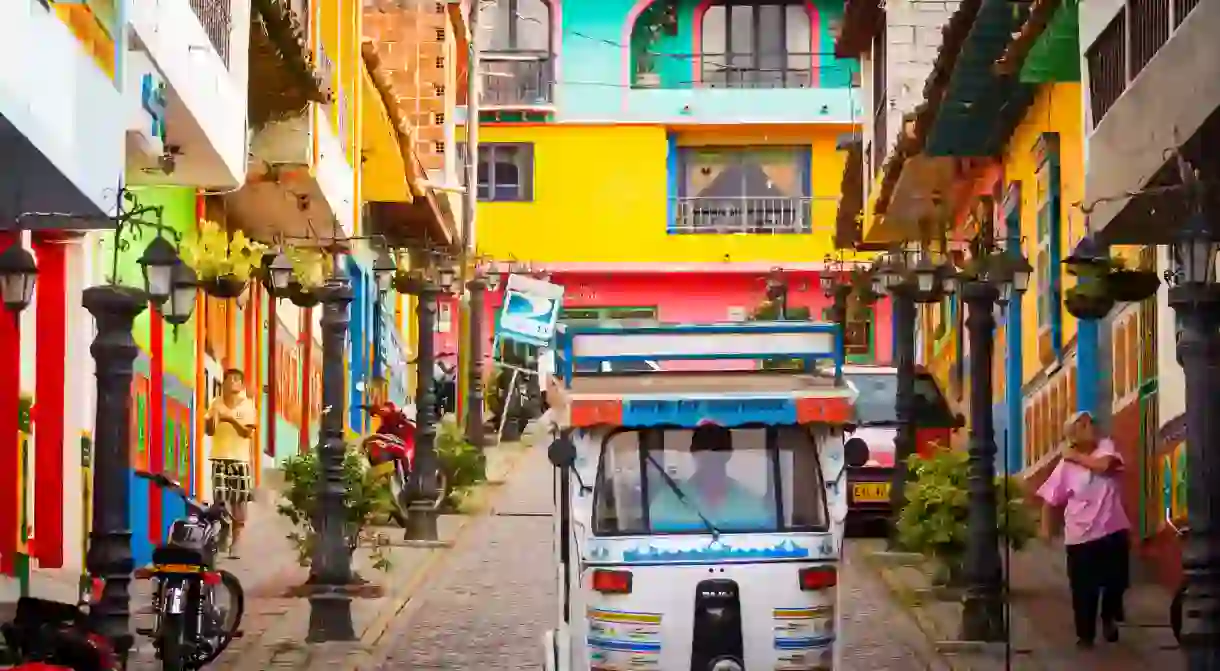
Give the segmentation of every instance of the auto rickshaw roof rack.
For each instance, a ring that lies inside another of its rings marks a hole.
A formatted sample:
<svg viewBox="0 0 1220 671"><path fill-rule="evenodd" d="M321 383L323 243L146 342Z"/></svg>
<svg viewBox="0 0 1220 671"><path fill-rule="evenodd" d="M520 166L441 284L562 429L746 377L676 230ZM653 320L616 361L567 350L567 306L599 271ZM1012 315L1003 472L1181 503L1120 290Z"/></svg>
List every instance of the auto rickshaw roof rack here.
<svg viewBox="0 0 1220 671"><path fill-rule="evenodd" d="M749 424L841 423L848 421L855 393L835 376L818 372L818 361L833 361L836 373L843 365L842 335L833 323L777 321L625 326L563 324L558 327L556 350L558 374L564 382L564 395L570 399L570 425L693 426L707 422L730 426ZM719 361L799 360L805 364L799 369L689 370L685 368L647 372L585 373L586 369L600 372L603 362Z"/></svg>

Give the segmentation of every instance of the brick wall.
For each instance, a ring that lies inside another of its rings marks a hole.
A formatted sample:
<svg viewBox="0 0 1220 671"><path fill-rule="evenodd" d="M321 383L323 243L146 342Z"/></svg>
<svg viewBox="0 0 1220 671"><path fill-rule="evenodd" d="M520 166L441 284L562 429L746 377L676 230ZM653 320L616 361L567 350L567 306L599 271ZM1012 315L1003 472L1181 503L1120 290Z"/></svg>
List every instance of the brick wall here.
<svg viewBox="0 0 1220 671"><path fill-rule="evenodd" d="M452 80L447 71L452 67L450 25L444 2L429 0L373 0L365 4L364 35L374 42L399 98L399 108L411 129L416 142L415 150L426 170L440 170L444 168L445 142L444 123L447 97L453 95L446 83Z"/></svg>

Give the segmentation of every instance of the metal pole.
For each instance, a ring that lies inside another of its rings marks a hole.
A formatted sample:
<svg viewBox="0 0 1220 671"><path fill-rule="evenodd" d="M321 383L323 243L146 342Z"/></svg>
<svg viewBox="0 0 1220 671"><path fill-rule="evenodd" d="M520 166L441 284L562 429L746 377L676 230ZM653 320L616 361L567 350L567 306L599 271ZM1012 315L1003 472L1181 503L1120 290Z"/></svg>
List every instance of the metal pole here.
<svg viewBox="0 0 1220 671"><path fill-rule="evenodd" d="M895 521L906 504L905 487L909 474L908 459L916 450L916 430L914 406L915 348L916 306L911 286L903 284L894 288L890 291L896 331L894 356L897 374L896 415L899 427L895 442L895 465L891 476L890 501ZM896 524L890 524L890 547L897 547Z"/></svg>
<svg viewBox="0 0 1220 671"><path fill-rule="evenodd" d="M342 591L352 582L351 554L349 548L345 493L344 463L346 450L343 434L346 387L344 360L349 321L349 305L353 298L352 289L342 266L344 257L335 254L333 276L322 290L322 403L318 455L321 474L316 483L318 510L315 526L318 535L313 550L310 583L315 588L310 597L309 641L343 641L355 639L351 609L351 598Z"/></svg>
<svg viewBox="0 0 1220 671"><path fill-rule="evenodd" d="M968 310L966 320L970 351L970 393L971 431L968 451L969 459L968 493L969 505L964 573L967 582L963 602L961 636L964 641L1001 641L1005 639L1005 631L1002 584L1003 578L1000 554L995 475L995 447L992 411L992 360L995 325L994 308L999 295L999 289L992 282L976 280L964 283L963 298Z"/></svg>
<svg viewBox="0 0 1220 671"><path fill-rule="evenodd" d="M1187 515L1190 530L1183 548L1183 566L1185 590L1183 606L1182 646L1186 654L1188 671L1220 671L1220 592L1215 588L1220 582L1220 451L1220 423L1214 420L1217 401L1220 397L1220 295L1213 285L1186 284L1169 289L1169 303L1183 322L1177 351L1185 376L1186 398L1186 444L1188 464Z"/></svg>
<svg viewBox="0 0 1220 671"><path fill-rule="evenodd" d="M435 363L435 324L436 304L440 289L426 280L417 297L417 384L415 448L414 467L410 476L412 501L409 507L407 537L414 540L429 541L438 540L436 501L439 497L435 451L436 423L437 419L434 415L433 370Z"/></svg>
<svg viewBox="0 0 1220 671"><path fill-rule="evenodd" d="M477 448L483 448L485 443L484 390L484 339L482 326L485 315L485 281L477 276L468 283L470 295L469 307L471 314L469 335L471 364L468 384L466 437L468 441Z"/></svg>
<svg viewBox="0 0 1220 671"><path fill-rule="evenodd" d="M503 433L510 411L516 383L519 373L519 369L513 366L500 415L499 425L497 431L497 444L501 443Z"/></svg>
<svg viewBox="0 0 1220 671"><path fill-rule="evenodd" d="M853 288L849 285L840 285L835 288L833 307L832 306L834 320L838 328L838 344L842 352L843 359L847 360L846 348L848 321L848 304ZM836 366L835 375L836 386L843 382L843 375L842 366Z"/></svg>
<svg viewBox="0 0 1220 671"><path fill-rule="evenodd" d="M89 616L92 630L112 641L117 653L124 662L133 643L130 631L130 583L134 565L131 549L129 471L131 467L129 448L131 439L129 423L133 366L138 350L132 331L135 318L147 308L147 298L141 290L107 285L87 288L83 293L83 305L94 317L98 329L90 349L96 364L96 409L94 429L94 467L92 505L94 513L86 562L87 574L104 581L100 598L91 605Z"/></svg>
<svg viewBox="0 0 1220 671"><path fill-rule="evenodd" d="M471 35L468 46L466 139L467 147L464 157L465 189L462 202L463 230L463 272L469 272L471 260L477 257L475 234L475 222L477 211L477 172L479 145L478 140L480 105L480 52L477 32L481 1L471 3L468 21ZM469 361L467 390L465 435L472 445L482 449L484 443L483 356L485 283L478 279L477 275L466 284L469 291L468 314Z"/></svg>

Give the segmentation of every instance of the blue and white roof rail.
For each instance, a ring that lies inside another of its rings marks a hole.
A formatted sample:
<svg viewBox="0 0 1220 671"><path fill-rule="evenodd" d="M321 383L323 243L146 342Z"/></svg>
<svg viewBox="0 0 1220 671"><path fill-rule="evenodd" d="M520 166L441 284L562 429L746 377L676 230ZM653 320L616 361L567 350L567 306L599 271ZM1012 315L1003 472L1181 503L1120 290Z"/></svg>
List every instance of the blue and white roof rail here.
<svg viewBox="0 0 1220 671"><path fill-rule="evenodd" d="M630 362L680 360L742 360L797 359L805 362L805 371L815 371L819 361L832 361L837 375L844 362L843 336L836 324L799 321L756 321L701 324L619 325L558 325L556 337L557 371L569 387L577 369L601 370L603 362Z"/></svg>

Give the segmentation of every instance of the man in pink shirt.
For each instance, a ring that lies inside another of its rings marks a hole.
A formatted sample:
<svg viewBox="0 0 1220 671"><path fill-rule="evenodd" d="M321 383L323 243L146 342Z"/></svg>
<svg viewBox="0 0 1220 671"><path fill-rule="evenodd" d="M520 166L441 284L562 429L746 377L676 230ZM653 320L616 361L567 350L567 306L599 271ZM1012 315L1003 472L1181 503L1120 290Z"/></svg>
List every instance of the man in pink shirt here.
<svg viewBox="0 0 1220 671"><path fill-rule="evenodd" d="M1079 647L1092 647L1096 633L1099 601L1103 637L1110 642L1118 641L1117 623L1123 619L1123 596L1129 581L1129 521L1122 506L1118 476L1124 465L1111 439L1099 436L1093 417L1089 412L1078 412L1070 419L1065 427L1070 445L1064 448L1061 461L1037 493L1045 502L1042 519L1044 536L1049 538L1060 512L1063 516L1068 579L1070 585Z"/></svg>

